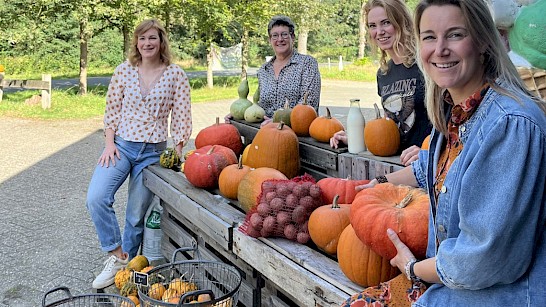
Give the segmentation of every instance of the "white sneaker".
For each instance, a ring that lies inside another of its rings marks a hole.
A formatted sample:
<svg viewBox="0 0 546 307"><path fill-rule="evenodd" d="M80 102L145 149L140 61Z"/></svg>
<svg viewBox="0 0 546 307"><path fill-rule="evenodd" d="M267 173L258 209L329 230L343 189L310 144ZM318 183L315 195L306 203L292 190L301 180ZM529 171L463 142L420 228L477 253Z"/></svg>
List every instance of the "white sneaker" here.
<svg viewBox="0 0 546 307"><path fill-rule="evenodd" d="M101 289L109 286L114 283L115 276L118 271L126 266L128 262L128 257L124 260L121 259L114 255L111 255L104 263L105 266L101 273L96 277L91 286L95 289Z"/></svg>

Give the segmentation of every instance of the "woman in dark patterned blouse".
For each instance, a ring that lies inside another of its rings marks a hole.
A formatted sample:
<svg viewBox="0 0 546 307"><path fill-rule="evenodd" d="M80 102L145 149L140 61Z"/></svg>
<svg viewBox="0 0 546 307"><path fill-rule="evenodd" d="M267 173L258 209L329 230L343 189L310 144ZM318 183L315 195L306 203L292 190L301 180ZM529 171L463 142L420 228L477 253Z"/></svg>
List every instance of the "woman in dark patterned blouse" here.
<svg viewBox="0 0 546 307"><path fill-rule="evenodd" d="M275 111L284 107L287 100L292 108L297 104L302 102L305 93L308 92L307 102L318 111L320 98L321 83L321 79L317 61L312 56L300 54L294 49L295 31L295 25L289 17L282 15L277 15L272 18L268 25L268 29L269 41L275 54L271 60L262 65L257 74L259 80L260 96L260 105L266 112L262 126L270 122ZM232 115L228 114L225 118L228 122Z"/></svg>

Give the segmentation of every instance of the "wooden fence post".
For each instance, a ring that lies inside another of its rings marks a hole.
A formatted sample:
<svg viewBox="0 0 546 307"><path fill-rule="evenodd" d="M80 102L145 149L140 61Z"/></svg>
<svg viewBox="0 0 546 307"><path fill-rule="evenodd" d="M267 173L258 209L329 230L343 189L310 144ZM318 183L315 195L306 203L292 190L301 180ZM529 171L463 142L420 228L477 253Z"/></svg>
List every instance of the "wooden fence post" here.
<svg viewBox="0 0 546 307"><path fill-rule="evenodd" d="M42 89L42 96L41 100L43 109L49 109L51 106L51 74L42 74L42 81L45 81L49 83L48 89Z"/></svg>

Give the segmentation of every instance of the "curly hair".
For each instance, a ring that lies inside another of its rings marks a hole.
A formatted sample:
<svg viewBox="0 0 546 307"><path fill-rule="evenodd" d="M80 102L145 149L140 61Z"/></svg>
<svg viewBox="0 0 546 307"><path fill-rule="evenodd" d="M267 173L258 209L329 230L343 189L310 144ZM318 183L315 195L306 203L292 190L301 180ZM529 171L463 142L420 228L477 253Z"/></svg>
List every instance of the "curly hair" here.
<svg viewBox="0 0 546 307"><path fill-rule="evenodd" d="M139 51L137 46L138 42L138 37L143 34L147 31L151 29L156 29L158 32L160 40L160 60L167 66L171 64L172 59L172 55L169 47L169 43L167 34L165 29L161 23L156 19L148 19L143 21L136 27L134 31L130 50L128 56L128 60L131 65L135 66L142 61L142 57Z"/></svg>
<svg viewBox="0 0 546 307"><path fill-rule="evenodd" d="M368 29L368 14L374 7L381 7L384 9L389 20L395 29L396 33L393 45L393 50L396 55L402 59L403 65L409 68L416 62L416 41L413 29L413 20L410 12L404 1L400 0L369 0L366 4L363 12L366 24L366 28ZM387 54L384 50L380 50L381 54L380 63L380 67L381 73L386 74L388 71L387 58ZM368 41L374 48L378 49L368 30L367 35Z"/></svg>

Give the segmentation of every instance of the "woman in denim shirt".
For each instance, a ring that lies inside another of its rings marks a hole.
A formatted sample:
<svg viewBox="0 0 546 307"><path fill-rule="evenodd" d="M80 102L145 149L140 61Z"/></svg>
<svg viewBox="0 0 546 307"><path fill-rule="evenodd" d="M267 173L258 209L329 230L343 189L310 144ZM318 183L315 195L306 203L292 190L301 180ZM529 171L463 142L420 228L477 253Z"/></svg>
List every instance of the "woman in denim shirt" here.
<svg viewBox="0 0 546 307"><path fill-rule="evenodd" d="M420 297L407 299L416 306L546 306L546 107L544 101L532 95L525 87L504 49L485 1L467 0L423 0L416 8L415 28L418 36L419 62L425 73L427 110L434 127L429 150L420 152L419 159L403 170L376 179L361 188L367 188L384 181L426 188L431 199L427 259L417 261L411 252L391 229L386 231L399 252L390 262L407 275L415 285L424 282L430 285Z"/></svg>

